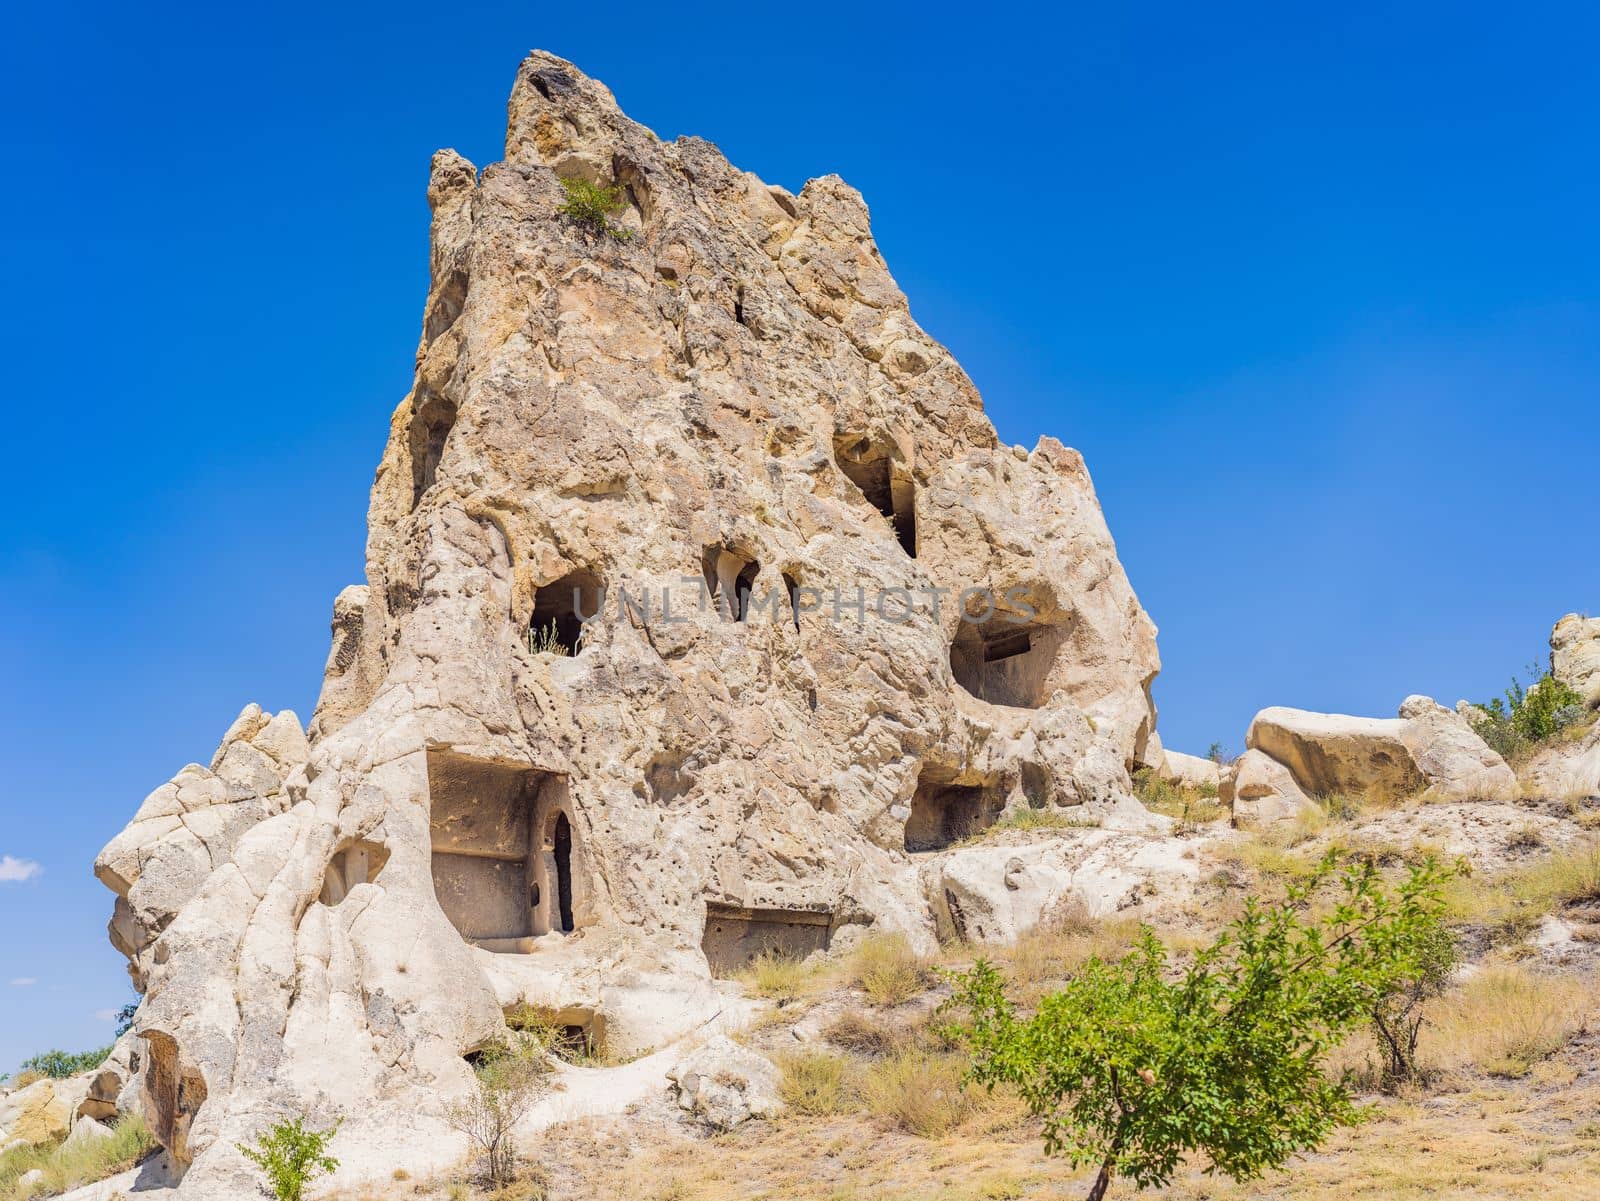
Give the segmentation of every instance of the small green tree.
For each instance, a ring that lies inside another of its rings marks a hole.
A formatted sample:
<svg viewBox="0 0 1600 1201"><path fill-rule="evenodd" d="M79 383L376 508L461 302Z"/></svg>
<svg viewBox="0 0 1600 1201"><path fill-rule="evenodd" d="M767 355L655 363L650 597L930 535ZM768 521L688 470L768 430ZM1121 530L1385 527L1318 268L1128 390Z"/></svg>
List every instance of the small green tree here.
<svg viewBox="0 0 1600 1201"><path fill-rule="evenodd" d="M1244 913L1179 973L1169 964L1165 948L1148 928L1132 951L1115 963L1092 958L1060 991L1045 998L1031 1017L1020 1016L998 971L983 959L957 979L952 1005L966 1009L971 1019L949 1030L972 1054L972 1077L983 1085L1011 1084L1044 1124L1045 1153L1066 1155L1076 1166L1099 1165L1089 1201L1101 1201L1115 1176L1126 1175L1140 1188L1167 1183L1188 1152L1204 1153L1212 1170L1242 1181L1282 1165L1292 1154L1318 1146L1335 1126L1354 1123L1359 1116L1345 1082L1328 1079L1323 1066L1326 1053L1371 1015L1376 1001L1416 968L1425 934L1437 925L1441 884L1450 873L1429 859L1391 895L1370 862L1339 869L1332 854L1279 904L1247 901ZM1337 872L1337 897L1316 911L1310 906Z"/></svg>
<svg viewBox="0 0 1600 1201"><path fill-rule="evenodd" d="M324 1132L307 1129L299 1117L290 1120L280 1121L258 1136L253 1146L237 1144L242 1154L259 1168L267 1178L273 1197L278 1201L302 1201L304 1187L319 1176L336 1171L340 1162L326 1153L326 1147L338 1131L338 1124Z"/></svg>
<svg viewBox="0 0 1600 1201"><path fill-rule="evenodd" d="M623 186L619 185L608 187L591 183L579 177L564 177L559 180L568 198L557 210L592 233L608 235L618 240L626 241L632 238L634 232L611 221L610 217L627 207Z"/></svg>
<svg viewBox="0 0 1600 1201"><path fill-rule="evenodd" d="M1396 979L1393 986L1375 1002L1372 1014L1373 1031L1383 1054L1382 1087L1390 1091L1419 1079L1416 1052L1421 1028L1425 1021L1423 1011L1424 1003L1444 992L1459 961L1459 953L1452 933L1436 919L1419 931L1414 955L1408 969Z"/></svg>

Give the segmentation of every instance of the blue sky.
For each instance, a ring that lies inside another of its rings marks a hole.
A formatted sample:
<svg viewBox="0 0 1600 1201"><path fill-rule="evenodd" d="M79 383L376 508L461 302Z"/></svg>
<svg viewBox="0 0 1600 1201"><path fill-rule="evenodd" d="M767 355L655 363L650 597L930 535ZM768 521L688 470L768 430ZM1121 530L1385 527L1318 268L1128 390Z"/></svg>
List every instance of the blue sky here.
<svg viewBox="0 0 1600 1201"><path fill-rule="evenodd" d="M39 1048L102 1043L128 986L103 932L111 901L88 866L144 795L189 760L204 760L245 701L310 715L335 593L361 576L366 495L392 410L407 389L427 275L425 181L430 152L451 145L482 166L498 157L512 72L527 47L553 49L609 83L627 110L663 135L705 135L736 163L788 188L836 171L866 194L881 247L921 322L967 366L1004 439L1030 444L1045 431L1084 451L1134 587L1162 629L1161 729L1169 745L1201 752L1214 739L1238 747L1252 712L1269 703L1388 715L1407 693L1485 696L1537 653L1562 612L1600 609L1600 172L1597 168L1596 16L1585 6L1205 5L1001 6L977 23L919 6L425 5L398 2L331 6L29 5L12 13L0 63L11 184L0 193L8 487L0 534L0 714L12 747L0 789L0 1071Z"/></svg>

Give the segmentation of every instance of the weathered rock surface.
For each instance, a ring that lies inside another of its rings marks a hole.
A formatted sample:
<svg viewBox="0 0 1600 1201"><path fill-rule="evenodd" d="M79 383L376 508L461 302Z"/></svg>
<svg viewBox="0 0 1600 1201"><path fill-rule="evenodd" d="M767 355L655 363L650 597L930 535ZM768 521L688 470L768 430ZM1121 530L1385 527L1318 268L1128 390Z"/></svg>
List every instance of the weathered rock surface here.
<svg viewBox="0 0 1600 1201"><path fill-rule="evenodd" d="M725 1036L718 1036L671 1071L668 1077L675 1088L678 1106L712 1129L728 1131L751 1119L776 1116L784 1108L779 1090L780 1074L771 1061Z"/></svg>
<svg viewBox="0 0 1600 1201"><path fill-rule="evenodd" d="M1396 799L1425 790L1442 799L1487 799L1512 795L1516 786L1515 777L1502 758L1485 744L1464 717L1422 696L1406 699L1397 718L1383 719L1319 713L1281 707L1268 708L1258 713L1247 732L1247 745L1286 766L1304 794L1375 793Z"/></svg>
<svg viewBox="0 0 1600 1201"><path fill-rule="evenodd" d="M1292 818L1315 807L1315 803L1305 794L1290 769L1260 750L1250 749L1245 752L1221 774L1218 798L1230 809L1233 824L1237 826L1259 825Z"/></svg>
<svg viewBox="0 0 1600 1201"><path fill-rule="evenodd" d="M1587 618L1575 613L1564 616L1555 626L1550 639L1552 674L1575 690L1590 707L1600 706L1600 618Z"/></svg>
<svg viewBox="0 0 1600 1201"><path fill-rule="evenodd" d="M62 1138L70 1132L87 1089L87 1083L81 1078L61 1080L44 1078L0 1098L0 1146L19 1142L29 1146L37 1146Z"/></svg>
<svg viewBox="0 0 1600 1201"><path fill-rule="evenodd" d="M1162 778L1174 783L1197 788L1219 787L1221 780L1221 767L1215 760L1196 756L1168 749L1164 751L1158 773Z"/></svg>
<svg viewBox="0 0 1600 1201"><path fill-rule="evenodd" d="M1007 944L1044 922L1063 905L1095 918L1126 911L1159 894L1168 901L1191 892L1198 873L1197 859L1183 841L1159 834L1084 829L1064 831L1047 839L1008 837L947 852L930 861L923 871L925 889L944 936L984 944Z"/></svg>
<svg viewBox="0 0 1600 1201"><path fill-rule="evenodd" d="M877 926L931 949L936 923L915 859L1020 806L1062 807L1107 820L1130 810L1128 766L1143 760L1154 725L1155 631L1124 576L1081 456L1046 437L1031 451L1000 444L960 366L915 324L876 247L861 196L833 176L793 194L739 171L699 138L666 143L622 114L606 89L557 58L536 52L521 66L510 102L505 161L482 171L448 150L433 159L431 277L412 392L395 412L370 500L366 582L341 592L309 743L291 715L244 711L207 769L191 764L149 798L95 866L119 898L111 932L143 991L134 1092L193 1198L238 1198L255 1186L234 1145L285 1113L345 1122L336 1144L392 1145L394 1167L443 1130L442 1107L473 1086L463 1055L504 1037L503 1006L520 997L552 1005L623 1051L684 1033L720 1010L712 977L767 944L813 952ZM563 176L621 187L620 240L561 217Z"/></svg>

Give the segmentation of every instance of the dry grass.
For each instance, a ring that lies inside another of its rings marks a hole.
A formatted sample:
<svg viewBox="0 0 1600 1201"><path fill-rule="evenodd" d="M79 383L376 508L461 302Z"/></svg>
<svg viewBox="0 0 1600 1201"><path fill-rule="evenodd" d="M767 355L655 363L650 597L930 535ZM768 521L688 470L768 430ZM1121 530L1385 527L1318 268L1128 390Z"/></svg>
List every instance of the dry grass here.
<svg viewBox="0 0 1600 1201"><path fill-rule="evenodd" d="M780 1073L780 1095L792 1112L813 1117L830 1116L854 1112L860 1107L854 1086L852 1064L843 1055L809 1050L780 1056L778 1062Z"/></svg>
<svg viewBox="0 0 1600 1201"><path fill-rule="evenodd" d="M875 1005L888 1006L898 1005L925 991L932 981L927 962L915 954L904 936L897 933L870 935L865 938L850 957L849 968L852 980L865 991L869 1000Z"/></svg>
<svg viewBox="0 0 1600 1201"><path fill-rule="evenodd" d="M1221 803L1216 785L1197 786L1175 783L1162 779L1148 769L1143 769L1134 775L1134 791L1139 800L1153 811L1175 819L1180 833L1191 832L1202 825L1220 820L1229 814Z"/></svg>
<svg viewBox="0 0 1600 1201"><path fill-rule="evenodd" d="M1514 1077L1526 1075L1535 1065L1560 1051L1584 1027L1592 996L1592 985L1575 977L1538 974L1516 966L1496 966L1483 969L1431 1006L1419 1048L1425 1065L1444 1070L1474 1069L1487 1074Z"/></svg>
<svg viewBox="0 0 1600 1201"><path fill-rule="evenodd" d="M735 978L756 994L776 1001L781 1005L792 1003L811 993L818 986L823 970L804 961L769 949L755 957Z"/></svg>
<svg viewBox="0 0 1600 1201"><path fill-rule="evenodd" d="M28 1198L52 1195L104 1179L133 1166L154 1148L154 1142L142 1118L128 1115L115 1123L110 1138L80 1142L70 1147L58 1143L47 1147L18 1149L0 1157L0 1197L7 1201L24 1201ZM35 1169L43 1171L43 1179L26 1188L19 1184L20 1177Z"/></svg>
<svg viewBox="0 0 1600 1201"><path fill-rule="evenodd" d="M1516 941L1534 927L1545 914L1557 911L1571 903L1600 900L1600 843L1588 842L1550 856L1529 867L1490 876L1457 878L1446 891L1450 921L1486 927L1496 941Z"/></svg>
<svg viewBox="0 0 1600 1201"><path fill-rule="evenodd" d="M966 1061L957 1055L908 1046L871 1065L863 1074L858 1089L869 1113L921 1138L933 1139L945 1136L978 1113L992 1097L965 1084Z"/></svg>
<svg viewBox="0 0 1600 1201"><path fill-rule="evenodd" d="M902 1027L888 1023L873 1015L851 1011L840 1016L822 1030L822 1035L831 1044L855 1055L867 1058L881 1057L890 1053L909 1040L909 1033Z"/></svg>

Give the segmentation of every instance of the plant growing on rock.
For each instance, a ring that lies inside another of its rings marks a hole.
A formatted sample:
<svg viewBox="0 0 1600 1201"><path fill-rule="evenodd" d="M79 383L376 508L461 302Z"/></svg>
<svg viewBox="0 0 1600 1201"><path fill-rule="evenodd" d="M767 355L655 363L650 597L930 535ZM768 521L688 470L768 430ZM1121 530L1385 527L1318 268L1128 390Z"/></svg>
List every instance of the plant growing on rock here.
<svg viewBox="0 0 1600 1201"><path fill-rule="evenodd" d="M1586 712L1580 694L1535 661L1527 670L1535 682L1525 689L1517 677L1512 678L1503 698L1497 697L1477 707L1479 713L1473 724L1478 733L1491 748L1509 760L1525 755L1536 746L1582 720Z"/></svg>
<svg viewBox="0 0 1600 1201"><path fill-rule="evenodd" d="M566 177L559 180L568 198L557 210L591 233L608 235L620 241L630 240L634 232L613 222L610 217L627 207L622 185L605 186L594 184L577 177Z"/></svg>
<svg viewBox="0 0 1600 1201"><path fill-rule="evenodd" d="M320 1175L330 1174L338 1169L339 1161L326 1153L326 1148L338 1131L338 1124L326 1131L308 1130L300 1117L278 1122L257 1137L253 1146L238 1144L239 1151L266 1175L275 1201L301 1201L305 1187Z"/></svg>
<svg viewBox="0 0 1600 1201"><path fill-rule="evenodd" d="M475 1068L475 1091L465 1100L455 1103L446 1112L447 1123L473 1141L485 1154L487 1173L491 1182L501 1186L514 1180L516 1160L514 1129L544 1094L551 1068L537 1041L516 1048L486 1052Z"/></svg>
<svg viewBox="0 0 1600 1201"><path fill-rule="evenodd" d="M953 1004L971 1016L949 1031L972 1054L972 1078L988 1086L1012 1085L1044 1125L1045 1151L1099 1169L1088 1197L1100 1201L1117 1175L1127 1176L1140 1188L1166 1184L1187 1153L1204 1152L1214 1170L1241 1181L1281 1166L1295 1153L1317 1147L1335 1127L1354 1123L1360 1117L1344 1081L1330 1080L1323 1067L1326 1054L1371 1015L1375 1004L1417 971L1442 906L1441 886L1453 872L1428 859L1391 894L1370 862L1347 866L1337 876L1335 898L1312 909L1337 869L1333 855L1275 905L1248 900L1244 913L1178 973L1154 933L1144 928L1137 946L1117 962L1091 958L1061 990L1045 997L1031 1016L1020 1015L999 972L983 959L957 978Z"/></svg>

